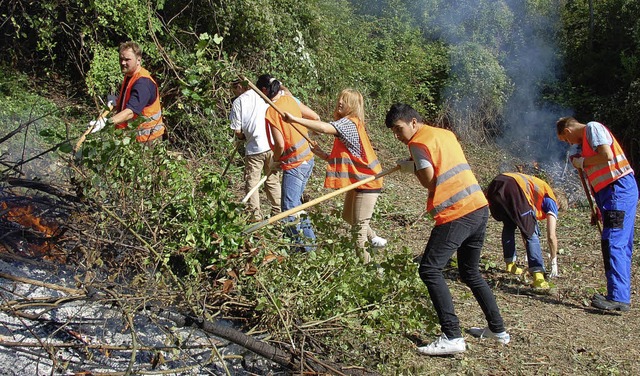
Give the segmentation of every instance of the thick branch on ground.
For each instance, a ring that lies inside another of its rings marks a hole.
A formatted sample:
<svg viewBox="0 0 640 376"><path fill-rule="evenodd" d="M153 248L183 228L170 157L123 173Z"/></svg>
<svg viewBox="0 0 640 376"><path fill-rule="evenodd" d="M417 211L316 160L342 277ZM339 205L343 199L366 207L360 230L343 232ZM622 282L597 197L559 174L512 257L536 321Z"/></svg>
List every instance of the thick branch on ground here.
<svg viewBox="0 0 640 376"><path fill-rule="evenodd" d="M7 182L9 185L38 190L60 198L66 200L74 202L78 202L81 200L76 196L68 193L59 188L47 183L43 182L36 181L29 179L25 179L9 177L4 177L0 180Z"/></svg>
<svg viewBox="0 0 640 376"><path fill-rule="evenodd" d="M235 343L263 357L291 370L299 370L300 366L299 355L276 347L247 335L229 326L205 320L201 318L183 315L175 312L155 308L158 315L173 321L179 326L196 326L202 330ZM362 369L343 366L327 362L322 362L311 356L305 351L305 368L309 368L318 373L325 373L341 375L377 375L377 373L372 372Z"/></svg>

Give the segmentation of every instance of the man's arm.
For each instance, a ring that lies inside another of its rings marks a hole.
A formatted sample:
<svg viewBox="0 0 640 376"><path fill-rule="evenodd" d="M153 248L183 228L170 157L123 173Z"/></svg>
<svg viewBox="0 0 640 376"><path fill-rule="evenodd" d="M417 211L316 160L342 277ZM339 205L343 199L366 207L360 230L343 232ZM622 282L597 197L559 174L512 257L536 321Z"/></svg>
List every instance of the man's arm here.
<svg viewBox="0 0 640 376"><path fill-rule="evenodd" d="M549 246L550 258L550 271L549 275L552 277L558 277L558 264L557 259L558 245L556 233L557 218L553 215L547 212L547 238Z"/></svg>
<svg viewBox="0 0 640 376"><path fill-rule="evenodd" d="M551 260L557 256L558 244L556 232L557 220L555 216L551 214L547 214L547 239L549 244L549 248Z"/></svg>
<svg viewBox="0 0 640 376"><path fill-rule="evenodd" d="M583 165L585 167L589 166L608 162L613 160L614 156L613 152L610 145L605 144L603 145L599 145L596 149L597 154L589 157L585 157Z"/></svg>
<svg viewBox="0 0 640 376"><path fill-rule="evenodd" d="M119 124L130 121L134 116L134 112L129 108L125 108L125 109L117 113L109 119L113 124Z"/></svg>
<svg viewBox="0 0 640 376"><path fill-rule="evenodd" d="M416 171L415 173L418 179L422 186L426 188L431 193L435 187L434 170L432 166L425 168Z"/></svg>

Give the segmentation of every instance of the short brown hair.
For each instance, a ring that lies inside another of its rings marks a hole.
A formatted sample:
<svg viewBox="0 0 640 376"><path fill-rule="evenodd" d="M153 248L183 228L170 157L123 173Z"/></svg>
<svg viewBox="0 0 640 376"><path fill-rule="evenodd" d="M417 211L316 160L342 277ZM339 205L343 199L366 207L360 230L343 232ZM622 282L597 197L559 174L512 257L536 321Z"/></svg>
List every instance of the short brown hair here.
<svg viewBox="0 0 640 376"><path fill-rule="evenodd" d="M120 44L119 49L119 54L128 49L131 49L138 58L142 58L142 51L139 45L135 42L131 41L127 41Z"/></svg>
<svg viewBox="0 0 640 376"><path fill-rule="evenodd" d="M579 123L575 118L571 117L563 117L558 120L556 124L557 128L557 134L559 135L563 133L565 129L575 123Z"/></svg>

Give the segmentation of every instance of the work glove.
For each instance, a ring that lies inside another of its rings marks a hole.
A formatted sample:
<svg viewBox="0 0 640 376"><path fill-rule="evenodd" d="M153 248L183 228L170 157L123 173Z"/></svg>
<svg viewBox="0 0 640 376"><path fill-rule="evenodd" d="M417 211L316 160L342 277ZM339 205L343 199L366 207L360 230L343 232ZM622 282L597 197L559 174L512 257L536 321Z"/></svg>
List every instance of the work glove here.
<svg viewBox="0 0 640 376"><path fill-rule="evenodd" d="M575 154L571 156L570 157L571 162L576 169L582 170L584 166L584 158L579 154Z"/></svg>
<svg viewBox="0 0 640 376"><path fill-rule="evenodd" d="M557 256L552 258L551 259L551 271L549 275L551 277L558 277L558 271Z"/></svg>
<svg viewBox="0 0 640 376"><path fill-rule="evenodd" d="M91 133L95 133L99 131L104 128L107 122L107 120L103 117L101 117L96 120L93 120L89 122L89 127L92 128Z"/></svg>
<svg viewBox="0 0 640 376"><path fill-rule="evenodd" d="M415 165L413 160L397 160L396 163L400 167L400 171L404 173L411 173L411 174L415 173Z"/></svg>

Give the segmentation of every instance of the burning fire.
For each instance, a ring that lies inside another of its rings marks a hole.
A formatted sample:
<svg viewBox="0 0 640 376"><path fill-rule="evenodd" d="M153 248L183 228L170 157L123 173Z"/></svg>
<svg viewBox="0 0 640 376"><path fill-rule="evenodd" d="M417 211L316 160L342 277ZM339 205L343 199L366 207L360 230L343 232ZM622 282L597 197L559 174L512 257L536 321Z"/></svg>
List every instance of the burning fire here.
<svg viewBox="0 0 640 376"><path fill-rule="evenodd" d="M4 212L0 217L6 220L17 224L43 234L45 238L50 238L57 234L59 229L58 225L49 223L44 219L37 216L34 212L34 207L30 205L22 206L17 206L9 205L5 202L0 202L0 212ZM60 261L64 261L64 255L63 257L54 244L47 240L36 243L20 240L18 242L19 248L30 256L42 256L46 259L55 259Z"/></svg>
<svg viewBox="0 0 640 376"><path fill-rule="evenodd" d="M48 236L53 236L58 229L58 226L43 223L42 219L36 216L33 212L34 210L32 206L17 206L10 208L8 206L5 202L1 202L0 206L3 211L9 209L9 211L5 216L7 220L11 221L40 232Z"/></svg>

